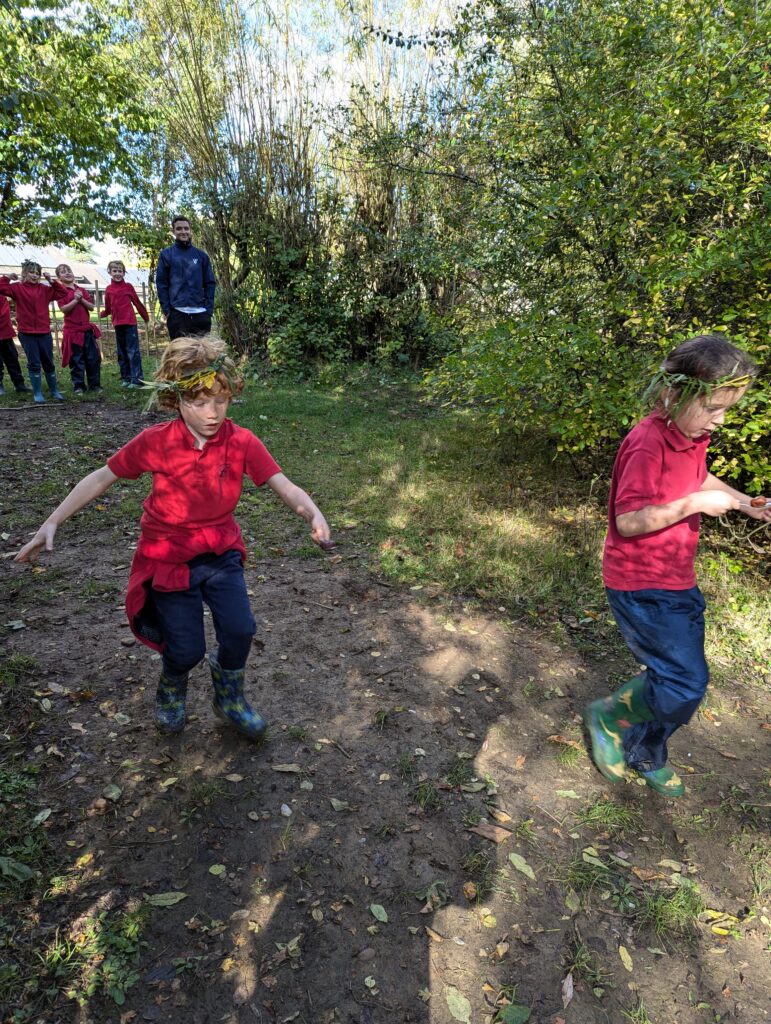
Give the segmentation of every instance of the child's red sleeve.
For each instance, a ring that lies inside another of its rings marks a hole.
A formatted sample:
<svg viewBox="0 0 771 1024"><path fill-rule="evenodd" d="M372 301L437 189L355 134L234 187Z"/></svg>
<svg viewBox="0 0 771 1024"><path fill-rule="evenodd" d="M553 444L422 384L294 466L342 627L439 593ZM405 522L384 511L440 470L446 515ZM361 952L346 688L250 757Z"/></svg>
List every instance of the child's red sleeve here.
<svg viewBox="0 0 771 1024"><path fill-rule="evenodd" d="M68 290L61 282L54 278L50 281L50 286L52 290L52 299L55 299L60 305L71 300L71 297Z"/></svg>
<svg viewBox="0 0 771 1024"><path fill-rule="evenodd" d="M13 298L14 295L12 283L8 277L3 274L0 278L0 294Z"/></svg>
<svg viewBox="0 0 771 1024"><path fill-rule="evenodd" d="M619 468L613 514L619 515L640 510L647 506L661 503L661 485L663 470L663 458L661 452L642 447L627 450L623 465Z"/></svg>
<svg viewBox="0 0 771 1024"><path fill-rule="evenodd" d="M111 306L111 300L109 286L104 293L104 308L100 310L99 314L100 318L110 316L112 311Z"/></svg>
<svg viewBox="0 0 771 1024"><path fill-rule="evenodd" d="M273 458L265 446L256 436L252 435L246 448L245 471L257 486L263 486L267 480L281 471L280 467Z"/></svg>
<svg viewBox="0 0 771 1024"><path fill-rule="evenodd" d="M149 319L148 311L139 298L133 286L129 286L131 287L132 300L141 317L147 322Z"/></svg>

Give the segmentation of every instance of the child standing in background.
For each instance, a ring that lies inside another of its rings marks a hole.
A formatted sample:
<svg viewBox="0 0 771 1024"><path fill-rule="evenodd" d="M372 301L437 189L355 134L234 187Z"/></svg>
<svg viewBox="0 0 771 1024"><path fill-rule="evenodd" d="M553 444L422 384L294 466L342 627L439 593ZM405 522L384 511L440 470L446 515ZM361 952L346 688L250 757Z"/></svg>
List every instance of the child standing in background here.
<svg viewBox="0 0 771 1024"><path fill-rule="evenodd" d="M102 333L96 325L91 324L90 313L94 308L93 296L85 289L76 285L74 275L69 265L61 264L56 267L56 278L65 292L57 296L58 305L64 314L64 321L61 356L63 368L69 365L74 394L84 395L86 380L90 391L101 391L100 380L101 355L97 342Z"/></svg>
<svg viewBox="0 0 771 1024"><path fill-rule="evenodd" d="M125 267L121 260L113 260L108 263L107 269L112 282L105 290L105 308L100 311L100 317L110 316L115 330L116 348L122 387L139 388L143 386L143 373L134 306L144 321L149 322L149 315L146 308L139 299L133 285L125 281Z"/></svg>
<svg viewBox="0 0 771 1024"><path fill-rule="evenodd" d="M196 338L178 338L165 348L154 386L160 407L177 412L175 419L145 429L108 460L107 464L82 479L16 556L16 562L33 562L41 550L51 551L58 526L121 479L135 480L143 473L152 474L152 486L140 524L141 533L132 564L125 606L132 630L140 641L162 652L162 670L156 693L155 724L162 733L179 733L185 726L188 673L206 655L203 604L210 607L219 649L208 657L214 694L213 709L217 716L252 740L261 740L268 724L249 704L244 695L245 668L256 626L249 602L243 571L246 549L234 513L246 474L258 487L266 484L290 509L307 521L313 541L324 549L332 546L328 524L310 497L284 475L259 438L227 417L229 403L243 389L243 382L220 342Z"/></svg>
<svg viewBox="0 0 771 1024"><path fill-rule="evenodd" d="M15 334L11 318L10 309L8 302L4 295L0 295L0 396L5 393L2 376L4 366L15 389L19 393L29 392L29 388L25 385L14 340Z"/></svg>
<svg viewBox="0 0 771 1024"><path fill-rule="evenodd" d="M38 404L46 402L42 392L41 369L44 373L52 399L63 401L64 397L59 391L53 359L53 344L50 326L50 302L59 295L58 289L65 290L58 283L52 281L49 274L43 274L41 266L34 261L26 260L21 265L21 281L16 274L0 277L0 294L13 298L15 303L19 338L27 358L29 379L32 385L34 400ZM41 283L41 277L45 278L51 286Z"/></svg>
<svg viewBox="0 0 771 1024"><path fill-rule="evenodd" d="M711 431L722 423L727 410L741 400L757 371L750 358L720 334L696 336L672 350L650 388L654 410L631 430L620 447L613 470L609 503L609 523L603 558L603 575L609 604L625 642L645 670L608 697L589 703L584 712L595 764L608 781L622 780L627 766L640 773L648 787L667 797L680 797L685 790L681 779L667 764L667 739L695 713L706 691L709 674L704 652L704 599L697 585L694 569L701 513L716 517L736 509L756 520L771 522L771 507L738 491L707 471L706 456Z"/></svg>

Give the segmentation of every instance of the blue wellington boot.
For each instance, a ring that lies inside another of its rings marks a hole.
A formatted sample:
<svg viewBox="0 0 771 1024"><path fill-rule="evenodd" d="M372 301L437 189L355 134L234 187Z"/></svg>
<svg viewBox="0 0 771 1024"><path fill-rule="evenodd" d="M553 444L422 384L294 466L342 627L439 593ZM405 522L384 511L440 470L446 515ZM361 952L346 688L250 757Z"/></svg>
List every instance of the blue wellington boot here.
<svg viewBox="0 0 771 1024"><path fill-rule="evenodd" d="M56 373L54 372L45 374L47 384L52 398L58 401L64 401L64 395L59 391Z"/></svg>
<svg viewBox="0 0 771 1024"><path fill-rule="evenodd" d="M245 669L231 670L222 669L214 656L209 654L208 658L214 691L213 710L218 717L252 740L259 741L263 738L267 728L267 723L245 700L243 692Z"/></svg>
<svg viewBox="0 0 771 1024"><path fill-rule="evenodd" d="M43 404L46 402L42 392L42 375L38 373L29 372L29 377L33 392L34 401L39 404Z"/></svg>
<svg viewBox="0 0 771 1024"><path fill-rule="evenodd" d="M184 728L186 720L185 708L188 679L188 674L175 675L162 671L157 688L154 718L156 726L160 732L167 734L174 734L180 732Z"/></svg>

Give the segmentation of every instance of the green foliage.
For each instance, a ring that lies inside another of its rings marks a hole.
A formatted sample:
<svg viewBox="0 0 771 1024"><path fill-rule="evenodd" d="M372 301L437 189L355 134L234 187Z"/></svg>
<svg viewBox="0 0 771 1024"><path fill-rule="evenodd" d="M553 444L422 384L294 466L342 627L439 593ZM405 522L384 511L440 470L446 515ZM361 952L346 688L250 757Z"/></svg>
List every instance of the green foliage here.
<svg viewBox="0 0 771 1024"><path fill-rule="evenodd" d="M119 2L92 0L76 8L56 0L43 0L29 9L16 0L10 0L0 10L0 239L12 240L20 236L38 242L72 240L103 229L109 214L117 209L111 189L118 180L132 180L133 172L126 145L132 134L148 125L150 118L138 93L137 71L129 59L129 43L114 29L125 13Z"/></svg>
<svg viewBox="0 0 771 1024"><path fill-rule="evenodd" d="M662 6L649 0L624 0L610 8L597 0L551 5L497 0L491 4L469 3L462 11L453 42L458 56L456 97L469 111L451 152L474 169L475 184L456 198L456 210L467 209L472 192L478 229L468 240L483 279L485 302L477 304L478 316L463 315L463 343L431 378L433 393L482 406L495 431L521 433L536 426L560 448L575 452L600 447L623 432L639 412L637 396L663 353L684 337L709 329L723 329L761 362L768 361L770 228L766 207L770 178L765 42L769 32L769 11L749 0L697 11L683 0ZM768 444L759 428L769 397L758 392L748 425L726 431L722 469L758 488L769 468Z"/></svg>

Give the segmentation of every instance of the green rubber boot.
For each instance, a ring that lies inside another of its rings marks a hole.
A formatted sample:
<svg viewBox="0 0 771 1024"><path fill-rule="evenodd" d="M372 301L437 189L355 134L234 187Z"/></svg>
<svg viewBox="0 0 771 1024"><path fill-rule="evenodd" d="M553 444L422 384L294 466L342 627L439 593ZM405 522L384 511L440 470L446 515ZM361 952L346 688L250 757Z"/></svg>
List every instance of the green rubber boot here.
<svg viewBox="0 0 771 1024"><path fill-rule="evenodd" d="M611 696L592 702L586 706L583 717L592 742L592 757L601 774L610 781L620 781L624 776L626 767L622 737L624 730L638 723L653 720L654 716L643 699L645 674L634 677Z"/></svg>
<svg viewBox="0 0 771 1024"><path fill-rule="evenodd" d="M186 698L188 679L188 674L175 675L162 671L157 688L154 718L157 729L163 734L174 734L180 732L184 728L186 720Z"/></svg>
<svg viewBox="0 0 771 1024"><path fill-rule="evenodd" d="M679 775L671 768L665 766L656 770L640 772L641 777L645 780L646 784L656 792L666 797L675 798L682 796L685 792L685 787Z"/></svg>
<svg viewBox="0 0 771 1024"><path fill-rule="evenodd" d="M214 690L213 710L218 717L252 740L259 741L263 738L267 728L267 721L249 705L244 696L243 691L245 669L233 670L222 669L214 656L209 654L208 658Z"/></svg>

